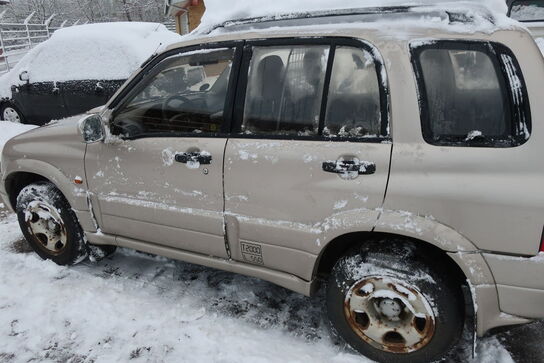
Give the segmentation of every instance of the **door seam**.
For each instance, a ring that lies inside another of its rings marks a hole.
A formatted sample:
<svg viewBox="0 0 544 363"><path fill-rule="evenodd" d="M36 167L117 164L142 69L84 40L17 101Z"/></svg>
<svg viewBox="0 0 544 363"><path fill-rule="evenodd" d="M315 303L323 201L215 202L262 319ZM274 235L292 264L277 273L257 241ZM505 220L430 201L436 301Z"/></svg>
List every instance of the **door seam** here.
<svg viewBox="0 0 544 363"><path fill-rule="evenodd" d="M394 143L391 143L391 148L389 160L388 174L385 188L384 193L384 195L380 208L378 209L379 213L376 220L374 227L372 228L372 232L374 232L379 221L383 213L383 209L387 195L390 180L391 176L392 162Z"/></svg>
<svg viewBox="0 0 544 363"><path fill-rule="evenodd" d="M228 144L230 139L227 138L224 146L222 162L222 182L223 212L223 222L224 242L227 255L229 260L232 260L231 250L229 242L226 215L226 200L225 177L225 172L226 156Z"/></svg>

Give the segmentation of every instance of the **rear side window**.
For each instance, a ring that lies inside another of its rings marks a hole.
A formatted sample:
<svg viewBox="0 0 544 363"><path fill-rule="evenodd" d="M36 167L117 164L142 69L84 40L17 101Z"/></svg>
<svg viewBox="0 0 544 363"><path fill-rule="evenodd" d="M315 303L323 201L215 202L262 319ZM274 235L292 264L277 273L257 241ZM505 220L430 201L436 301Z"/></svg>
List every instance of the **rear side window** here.
<svg viewBox="0 0 544 363"><path fill-rule="evenodd" d="M314 136L318 134L321 106L325 77L329 54L329 46L316 46L266 47L254 47L248 78L248 85L242 131L247 134L265 134L307 136Z"/></svg>
<svg viewBox="0 0 544 363"><path fill-rule="evenodd" d="M317 44L299 44L269 45L261 42L257 45L246 48L247 80L242 78L242 87L246 87L245 96L237 106L237 118L241 120L235 130L240 136L252 138L258 137L285 138L291 139L378 142L389 139L389 123L388 90L385 67L378 51L367 44L355 40L330 38L312 42Z"/></svg>
<svg viewBox="0 0 544 363"><path fill-rule="evenodd" d="M325 125L323 132L324 136L339 137L376 137L380 135L382 123L381 100L380 89L375 61L371 54L366 50L350 47L336 47L334 62L329 89Z"/></svg>
<svg viewBox="0 0 544 363"><path fill-rule="evenodd" d="M523 144L528 139L531 129L527 95L519 66L510 52L502 46L494 46L488 43L464 43L444 41L413 48L413 61L418 81L421 111L423 136L428 143L436 145L455 146L511 147Z"/></svg>

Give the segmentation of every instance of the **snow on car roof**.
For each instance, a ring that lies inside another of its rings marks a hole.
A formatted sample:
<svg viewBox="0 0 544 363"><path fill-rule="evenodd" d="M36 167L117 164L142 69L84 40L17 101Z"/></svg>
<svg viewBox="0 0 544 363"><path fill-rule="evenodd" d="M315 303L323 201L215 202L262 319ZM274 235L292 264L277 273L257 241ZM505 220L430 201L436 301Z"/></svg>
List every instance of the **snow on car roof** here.
<svg viewBox="0 0 544 363"><path fill-rule="evenodd" d="M300 12L234 20L230 20L212 27L209 32L222 28L227 31L237 31L300 26L317 26L327 24L372 23L387 21L422 20L432 26L437 20L451 24L464 24L469 26L475 23L495 25L496 21L493 13L484 8L473 11L457 8L448 10L431 6L414 5L408 6L344 9L312 12Z"/></svg>
<svg viewBox="0 0 544 363"><path fill-rule="evenodd" d="M456 9L460 12L478 9L481 13L484 6L488 13L492 12L505 17L507 7L504 0L468 0L462 1L438 0L345 0L341 2L326 0L299 0L295 1L285 0L270 1L266 0L253 0L251 6L247 6L241 1L207 0L206 5L207 10L203 17L201 26L196 31L201 34L221 24L238 22L243 19L260 18L285 19L301 13L309 14L313 13L347 11L351 9L357 9L377 7L381 9L423 6L427 8L432 7L433 11Z"/></svg>
<svg viewBox="0 0 544 363"><path fill-rule="evenodd" d="M482 6L483 2L458 1L453 2L399 6L392 6L373 8L342 9L283 13L273 13L260 17L229 20L215 24L211 27L204 25L185 38L184 42L171 45L169 49L198 44L206 42L236 39L251 39L263 37L318 36L328 35L335 36L361 37L373 43L386 39L402 42L434 38L440 35L449 36L484 34L489 35L504 29L526 31L519 23L507 17L505 3L501 2L503 8ZM353 4L353 0L346 3Z"/></svg>
<svg viewBox="0 0 544 363"><path fill-rule="evenodd" d="M0 78L0 97L11 97L11 84L20 84L19 73L28 70L31 82L85 80L119 80L126 79L151 55L161 47L165 47L169 44L179 41L181 36L166 29L165 25L154 23L120 22L83 25L61 29L55 32L50 39L36 46L23 58L11 72Z"/></svg>

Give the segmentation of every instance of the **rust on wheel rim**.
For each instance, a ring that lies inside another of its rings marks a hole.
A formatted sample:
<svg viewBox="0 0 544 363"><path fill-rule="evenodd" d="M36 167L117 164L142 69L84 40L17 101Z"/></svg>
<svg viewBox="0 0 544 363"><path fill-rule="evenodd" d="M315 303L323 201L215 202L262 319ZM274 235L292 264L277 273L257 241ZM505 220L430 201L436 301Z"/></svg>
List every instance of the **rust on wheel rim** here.
<svg viewBox="0 0 544 363"><path fill-rule="evenodd" d="M374 347L383 351L395 353L408 353L416 351L427 345L435 334L435 317L431 306L428 300L417 288L397 279L388 277L368 277L355 283L347 292L344 304L344 312L347 322L355 333L366 342Z"/></svg>
<svg viewBox="0 0 544 363"><path fill-rule="evenodd" d="M54 207L43 201L32 201L25 209L25 223L29 232L34 239L39 248L51 255L58 255L63 252L67 245L67 236L66 229L59 212Z"/></svg>

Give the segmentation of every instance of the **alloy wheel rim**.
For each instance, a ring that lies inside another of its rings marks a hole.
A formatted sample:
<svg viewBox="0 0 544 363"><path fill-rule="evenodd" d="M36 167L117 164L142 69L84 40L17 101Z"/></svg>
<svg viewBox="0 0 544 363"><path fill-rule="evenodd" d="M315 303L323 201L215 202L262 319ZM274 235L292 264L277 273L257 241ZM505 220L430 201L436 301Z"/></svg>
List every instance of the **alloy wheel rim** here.
<svg viewBox="0 0 544 363"><path fill-rule="evenodd" d="M10 107L6 107L4 110L3 115L3 119L6 121L18 123L22 122L19 114L14 108Z"/></svg>
<svg viewBox="0 0 544 363"><path fill-rule="evenodd" d="M59 212L54 207L43 201L34 201L29 204L25 210L25 222L29 232L35 240L36 244L47 253L51 255L58 255L63 252L67 245L67 236L66 229Z"/></svg>
<svg viewBox="0 0 544 363"><path fill-rule="evenodd" d="M344 305L344 312L347 322L355 333L366 342L379 350L395 353L408 353L416 351L427 345L435 334L435 316L430 303L424 295L415 287L403 281L388 277L368 277L355 283L346 294Z"/></svg>

